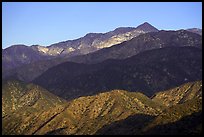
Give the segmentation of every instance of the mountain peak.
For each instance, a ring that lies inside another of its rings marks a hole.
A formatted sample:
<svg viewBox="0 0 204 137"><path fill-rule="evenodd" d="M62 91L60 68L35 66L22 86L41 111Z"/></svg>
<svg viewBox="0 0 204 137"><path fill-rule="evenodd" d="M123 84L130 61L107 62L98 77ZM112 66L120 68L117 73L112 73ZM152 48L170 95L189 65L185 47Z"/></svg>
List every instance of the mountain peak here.
<svg viewBox="0 0 204 137"><path fill-rule="evenodd" d="M142 24L140 25L152 25L148 23L149 22L145 22Z"/></svg>
<svg viewBox="0 0 204 137"><path fill-rule="evenodd" d="M154 32L152 31L156 32L159 30L147 22L142 23L144 24L139 25L136 29L141 30L148 32Z"/></svg>

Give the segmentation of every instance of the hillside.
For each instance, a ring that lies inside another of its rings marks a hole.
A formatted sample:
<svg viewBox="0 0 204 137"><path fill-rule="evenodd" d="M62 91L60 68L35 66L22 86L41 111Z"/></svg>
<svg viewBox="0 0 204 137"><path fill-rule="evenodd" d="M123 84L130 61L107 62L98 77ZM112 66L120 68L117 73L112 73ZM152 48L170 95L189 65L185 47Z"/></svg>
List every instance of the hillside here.
<svg viewBox="0 0 204 137"><path fill-rule="evenodd" d="M21 81L30 82L39 76L47 70L52 67L67 61L75 62L80 63L91 64L100 63L108 59L125 59L133 56L145 51L167 47L186 47L190 46L195 47L202 48L202 40L200 35L183 30L178 30L180 31L162 31L149 33L141 35L130 40L116 45L112 45L112 46L108 48L104 48L93 53L91 53L81 56L70 57L69 55L66 55L54 58L47 60L38 60L37 62L33 62L19 67L11 70L6 69L3 73L3 79L8 79L11 77ZM144 28L142 29L148 28L147 25L143 24L143 25L138 27L137 29ZM124 29L120 29L116 29L117 34ZM4 69L4 64L3 66L3 71ZM60 49L60 45L58 45L59 47Z"/></svg>
<svg viewBox="0 0 204 137"><path fill-rule="evenodd" d="M167 47L174 47L172 46L181 47L190 46L195 47L202 48L202 38L200 35L187 31L183 30L173 31L166 31L162 30L162 31L146 33L132 39L108 48L105 48L96 52L85 55L77 56L70 58L68 58L68 62L69 61L80 63L90 63L88 64L98 63L103 61L107 59L124 59L138 54L147 50L149 50Z"/></svg>
<svg viewBox="0 0 204 137"><path fill-rule="evenodd" d="M25 135L30 134L41 135L48 134L46 135L54 134L73 135L106 134L149 134L150 132L157 131L157 127L161 125L161 123L169 124L181 120L185 122L186 116L192 116L191 120L197 120L201 115L196 113L202 111L202 90L200 90L201 84L198 88L194 86L192 90L196 91L199 96L189 98L184 102L172 106L174 107L168 107L152 100L140 92L130 92L122 90L115 90L109 91L92 96L84 96L67 102L49 93L41 87L32 84L26 85L17 81L8 81L3 83L3 98L2 102L4 115L2 117L3 125L2 134L14 134L12 135L23 134ZM181 92L186 92L182 88L189 84L189 82L179 87L176 87L170 90L176 90L179 88ZM199 129L191 130L194 134L201 134ZM188 125L185 125L184 129L193 126L188 121ZM165 128L159 133L165 134L166 128L162 127L160 128ZM168 90L163 93L169 94ZM138 124L134 124L130 122L135 122ZM12 110L7 109L12 107ZM6 105L10 104L10 106Z"/></svg>
<svg viewBox="0 0 204 137"><path fill-rule="evenodd" d="M130 93L126 91L116 90L111 91L106 93L101 93L97 95L93 96L82 97L71 101L67 103L55 96L54 96L43 89L35 85L32 85L32 89L26 89L31 85L23 85L16 81L10 81L3 85L3 114L2 118L3 122L3 134L49 134L53 133L58 134L93 134L104 125L112 122L117 120L124 119L130 115L138 113L142 113L150 115L157 115L161 110L162 106L158 105L151 101L152 100L140 93ZM62 131L57 131L57 129L62 129ZM12 102L7 102L11 100L12 97ZM9 110L10 107L13 110Z"/></svg>
<svg viewBox="0 0 204 137"><path fill-rule="evenodd" d="M194 82L186 83L178 87L173 88L169 90L156 93L155 97L151 100L163 105L166 101L173 102L172 106L166 105L165 109L156 117L147 115L139 114L133 115L123 120L111 123L110 125L105 126L99 130L98 130L96 134L109 135L190 135L200 135L202 131L202 81L198 81ZM177 100L178 94L183 95L179 102L173 99ZM186 89L187 87L191 87L187 90Z"/></svg>
<svg viewBox="0 0 204 137"><path fill-rule="evenodd" d="M34 50L32 48L25 45L14 45L12 46L2 50L2 69L3 71L7 71L7 70L19 67L22 65L32 63L36 61L50 59L51 57L44 55L42 55Z"/></svg>
<svg viewBox="0 0 204 137"><path fill-rule="evenodd" d="M108 60L101 63L95 64L81 64L70 62L63 63L54 67L53 67L34 80L33 82L43 87L53 93L63 98L68 100L82 96L89 95L93 95L105 91L115 89L121 89L131 91L140 91L148 96L152 96L156 92L180 85L187 82L191 81L200 80L202 79L202 52L200 49L192 47L169 47L144 52L130 58L123 60Z"/></svg>
<svg viewBox="0 0 204 137"><path fill-rule="evenodd" d="M147 115L134 115L127 118L123 120L118 121L106 126L97 131L96 135L201 135L202 131L202 99L195 98L192 100L190 100L182 104L176 105L172 107L168 108L167 108L159 115L155 117Z"/></svg>
<svg viewBox="0 0 204 137"><path fill-rule="evenodd" d="M156 93L156 95L152 97L153 101L162 103L160 102L164 103L162 104L169 107L174 105L177 104L181 104L187 101L188 100L199 97L202 98L202 82L200 81L196 81L198 82L190 82L186 84L180 86L180 87L172 89L165 91L163 91Z"/></svg>
<svg viewBox="0 0 204 137"><path fill-rule="evenodd" d="M32 84L25 84L21 82L17 81L4 81L2 87L2 117L6 117L7 116L11 113L22 110L22 109L26 110L28 108L32 108L33 110L38 109L36 110L45 109L49 109L55 106L62 104L66 101L52 94L39 86Z"/></svg>

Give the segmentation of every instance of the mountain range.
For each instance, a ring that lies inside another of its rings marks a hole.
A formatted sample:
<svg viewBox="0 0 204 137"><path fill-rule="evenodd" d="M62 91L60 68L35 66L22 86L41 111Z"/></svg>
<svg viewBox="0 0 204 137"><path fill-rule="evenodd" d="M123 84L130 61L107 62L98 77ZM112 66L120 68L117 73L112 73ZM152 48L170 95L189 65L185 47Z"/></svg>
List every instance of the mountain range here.
<svg viewBox="0 0 204 137"><path fill-rule="evenodd" d="M178 30L180 31L166 31L152 32L145 34L139 36L130 40L117 45L115 45L109 48L105 48L96 52L89 54L80 56L76 56L69 59L67 60L69 61L81 63L97 63L103 61L107 59L123 59L136 55L141 52L148 50L156 49L159 48L170 47L174 46L178 47L191 46L195 47L202 48L202 38L200 35L183 30Z"/></svg>
<svg viewBox="0 0 204 137"><path fill-rule="evenodd" d="M8 69L12 69L24 64L25 64L50 58L54 58L60 56L64 56L64 55L68 56L81 55L93 52L94 51L120 43L124 41L129 40L139 35L144 33L158 31L157 29L152 26L148 23L144 23L135 28L128 27L124 27L118 28L113 31L108 32L103 34L104 33L90 33L78 39L61 42L54 44L51 45L46 47L38 45L34 45L29 47L25 45L14 45L8 48L2 50L2 56L3 68ZM35 56L38 55L38 57Z"/></svg>
<svg viewBox="0 0 204 137"><path fill-rule="evenodd" d="M20 80L27 82L29 82L33 80L39 76L44 72L50 68L57 65L68 61L73 62L90 64L99 63L105 60L110 59L123 59L136 55L141 52L148 50L156 49L159 48L175 46L179 47L190 46L196 47L202 49L202 39L200 35L183 30L178 30L180 31L163 31L147 33L131 39L131 40L120 43L122 44L118 44L111 46L112 47L102 49L90 54L71 57L67 56L59 57L53 58L55 59L43 60L27 64L22 66L15 69L4 69L4 64L3 67L3 77L4 79L8 77L14 77Z"/></svg>
<svg viewBox="0 0 204 137"><path fill-rule="evenodd" d="M159 30L150 24L146 22L136 27L121 27L106 33L89 33L80 38L56 43L46 47L41 45L34 45L30 46L22 45L14 45L2 50L2 135L173 135L177 134L182 135L200 135L202 132L202 30L195 28L183 30Z"/></svg>
<svg viewBox="0 0 204 137"><path fill-rule="evenodd" d="M167 48L156 49L147 51L126 59L124 60L107 60L101 63L95 64L81 64L69 62L63 63L49 69L40 76L35 79L33 83L37 84L47 89L51 92L63 98L68 99L73 99L73 98L85 95L92 95L98 92L115 89L122 89L130 91L143 91L144 95L150 96L154 94L155 92L179 85L189 81L202 80L202 52L199 48L191 47L165 47Z"/></svg>

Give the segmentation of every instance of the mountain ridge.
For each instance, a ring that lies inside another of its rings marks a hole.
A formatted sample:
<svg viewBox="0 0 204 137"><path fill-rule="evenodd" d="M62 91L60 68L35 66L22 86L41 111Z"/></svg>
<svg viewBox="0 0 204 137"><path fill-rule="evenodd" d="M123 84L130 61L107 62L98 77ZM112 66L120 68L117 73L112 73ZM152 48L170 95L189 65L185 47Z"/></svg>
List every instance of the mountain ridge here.
<svg viewBox="0 0 204 137"><path fill-rule="evenodd" d="M67 56L55 58L43 61L40 61L33 63L28 64L18 68L12 70L8 70L3 73L3 78L5 78L12 75L16 75L17 78L24 81L29 82L40 75L48 69L59 64L67 61L80 63L93 64L99 63L108 59L124 59L138 54L138 53L146 51L165 47L178 46L188 46L197 47L202 49L202 39L200 35L189 32L184 30L179 30L181 31L161 31L153 33L154 32L141 35L128 41L106 48L99 50L93 53L90 53L86 55L84 55L72 57Z"/></svg>
<svg viewBox="0 0 204 137"><path fill-rule="evenodd" d="M53 96L44 89L42 88L37 88L39 91L45 98L37 98L38 105L36 108L36 104L26 105L20 109L13 110L14 112L2 117L3 123L2 134L11 134L16 135L20 134L29 135L43 135L47 134L62 135L81 135L104 134L101 130L110 126L116 122L125 121L133 117L140 117L136 125L132 126L131 124L119 126L113 129L130 126L135 129L128 133L141 134L148 134L155 130L154 128L161 125L161 127L163 122L167 123L176 122L186 116L202 111L202 90L198 91L196 87L193 87L195 93L200 91L200 99L196 97L188 98L187 101L180 104L175 104L171 107L166 106L159 103L139 92L130 92L122 90L113 90L106 92L97 94L93 96L88 96L82 97L66 102L56 96ZM4 94L7 93L12 93L14 88L22 92L28 85L24 85L21 89L19 86L19 82L15 81L10 81L3 83L3 86L8 88L3 88L3 105L4 101L11 97L12 94ZM21 103L27 104L27 100L30 98L36 98L35 96L39 96L36 94L32 94L23 99ZM173 88L172 91L181 88L181 92L185 92L182 89L185 85L194 84L194 82L190 83L186 83L181 86ZM41 107L45 104L39 102L40 100L44 102L49 101L46 105L52 107ZM55 104L49 103L50 97L52 97ZM127 134L128 132L119 131L118 134ZM17 103L23 97L22 95L20 98L16 98ZM194 132L197 134L200 133L200 129ZM31 88L34 88L39 85L32 85ZM108 133L115 130L110 130L104 133ZM200 115L194 117L195 121ZM165 94L169 94L170 93L164 90ZM46 92L41 93L41 90L45 90ZM142 129L138 126L143 124ZM27 93L32 93L32 91L28 91ZM168 129L163 127L164 131ZM202 84L202 81L197 82ZM145 119L146 123L143 126ZM139 130L141 132L134 132Z"/></svg>
<svg viewBox="0 0 204 137"><path fill-rule="evenodd" d="M81 64L70 62L66 62L56 66L49 69L44 73L33 81L36 84L38 84L47 89L51 92L64 98L69 99L85 95L90 95L101 91L115 89L122 89L130 91L142 90L145 95L150 96L159 91L164 90L168 87L175 86L186 82L203 79L201 78L202 71L202 56L202 52L199 48L191 47L167 47L165 48L157 49L146 51L127 59L123 60L111 60L105 61L101 63L95 64Z"/></svg>
<svg viewBox="0 0 204 137"><path fill-rule="evenodd" d="M110 58L123 59L129 57L130 57L146 50L148 50L170 46L195 46L201 48L202 48L202 39L200 35L183 30L178 30L180 31L166 31L152 32L145 34L143 34L137 37L119 44L113 46L108 48L105 48L96 52L85 55L77 56L69 58L66 60L81 63L97 63ZM191 41L187 40L190 39Z"/></svg>
<svg viewBox="0 0 204 137"><path fill-rule="evenodd" d="M52 44L46 47L38 45L32 45L31 47L24 45L23 44L24 48L22 50L22 45L14 45L5 49L2 50L2 56L3 68L8 69L16 68L16 67L33 62L39 61L41 60L53 58L61 56L73 56L87 54L98 50L107 47L111 47L111 46L122 42L130 39L146 32L141 29L137 31L137 28L125 27L121 28L116 28L115 30L107 32L108 33L89 33L84 36L77 39L60 42ZM39 55L35 58L37 59L32 59L29 55ZM21 52L15 52L15 55L7 52L13 52L17 50ZM156 27L155 29L149 30L152 31L156 31ZM14 60L18 58L18 63ZM25 51L29 50L30 52L28 53ZM26 57L27 61L24 61Z"/></svg>

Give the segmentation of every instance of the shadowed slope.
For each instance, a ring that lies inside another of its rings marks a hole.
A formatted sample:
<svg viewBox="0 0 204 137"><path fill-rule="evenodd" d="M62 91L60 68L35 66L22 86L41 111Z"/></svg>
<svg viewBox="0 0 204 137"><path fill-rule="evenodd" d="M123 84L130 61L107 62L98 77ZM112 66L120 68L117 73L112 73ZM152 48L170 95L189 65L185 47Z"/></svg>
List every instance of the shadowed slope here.
<svg viewBox="0 0 204 137"><path fill-rule="evenodd" d="M193 81L202 79L202 52L200 49L192 47L169 47L167 48L157 49L149 51L144 52L130 58L123 60L108 60L101 63L95 64L81 64L69 62L64 63L56 66L48 70L40 76L33 81L35 83L47 89L51 92L61 97L69 100L78 97L86 95L93 95L105 91L115 89L122 89L130 91L140 91L148 96L152 96L156 92L178 86L189 81Z"/></svg>
<svg viewBox="0 0 204 137"><path fill-rule="evenodd" d="M149 50L167 47L174 47L172 46L181 47L193 47L202 48L202 39L200 35L189 32L184 30L174 31L161 31L157 32L154 28L150 27L150 31L154 31L154 32L141 35L137 37L133 35L134 36L128 35L127 40L122 40L127 42L120 43L117 38L123 39L119 36L112 39L116 39L115 44L118 43L117 45L111 46L111 41L114 43L112 40L104 43L108 44L104 47L111 47L109 48L105 48L95 52L86 55L80 56L76 56L72 58L68 55L62 56L57 56L57 58L44 61L38 60L38 62L35 62L25 65L19 67L11 70L6 69L5 70L3 66L3 79L13 76L11 77L27 82L31 81L37 77L50 68L64 62L68 61L80 63L85 63L92 64L99 63L108 59L125 59L131 57L147 50ZM67 41L52 46L50 47L54 49L50 52L57 52L59 49L59 53L64 52L69 52L62 49L71 43ZM110 32L110 35L117 33L125 31L123 27L115 30L115 32ZM143 29L149 29L149 27L144 27L149 25L145 22ZM88 34L87 37L88 38L90 37L95 34ZM81 42L75 42L79 45ZM129 37L133 38L130 41ZM104 44L102 41L102 45ZM139 30L142 32L144 31ZM122 37L126 36L121 36ZM4 65L4 60L3 63Z"/></svg>

